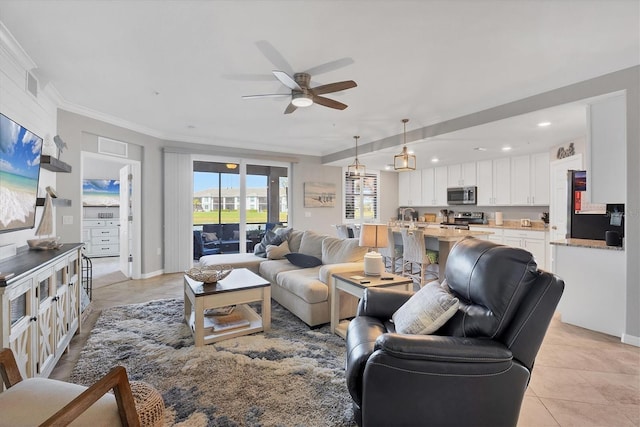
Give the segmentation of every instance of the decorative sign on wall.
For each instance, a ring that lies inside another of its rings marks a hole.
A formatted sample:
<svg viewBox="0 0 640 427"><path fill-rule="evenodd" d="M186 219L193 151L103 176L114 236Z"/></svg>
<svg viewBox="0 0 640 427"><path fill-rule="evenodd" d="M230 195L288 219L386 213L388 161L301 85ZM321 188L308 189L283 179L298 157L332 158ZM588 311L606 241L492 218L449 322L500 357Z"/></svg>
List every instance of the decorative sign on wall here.
<svg viewBox="0 0 640 427"><path fill-rule="evenodd" d="M560 147L557 152L557 159L561 159L575 155L575 151L574 144L575 143L571 142L568 147L569 148Z"/></svg>
<svg viewBox="0 0 640 427"><path fill-rule="evenodd" d="M308 182L304 184L304 207L335 207L336 199L336 185L331 183L322 183Z"/></svg>

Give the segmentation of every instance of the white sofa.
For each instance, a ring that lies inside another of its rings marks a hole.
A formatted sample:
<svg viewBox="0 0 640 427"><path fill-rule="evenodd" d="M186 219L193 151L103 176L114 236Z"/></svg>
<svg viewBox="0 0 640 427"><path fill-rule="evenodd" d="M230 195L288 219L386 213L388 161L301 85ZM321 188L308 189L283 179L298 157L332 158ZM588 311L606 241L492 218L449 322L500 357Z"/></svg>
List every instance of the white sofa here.
<svg viewBox="0 0 640 427"><path fill-rule="evenodd" d="M358 239L342 239L326 235L319 234L309 230L305 231L291 230L286 240L290 253L300 253L313 256L322 260L322 266L307 268L296 267L286 259L270 259L251 254L227 254L202 256L200 260L200 267L226 264L236 268L247 268L263 277L271 283L272 298L310 326L316 326L330 322L330 287L333 273L351 271L363 271L363 258L368 248L358 246ZM358 301L354 296L346 295L340 299L340 318L354 317Z"/></svg>

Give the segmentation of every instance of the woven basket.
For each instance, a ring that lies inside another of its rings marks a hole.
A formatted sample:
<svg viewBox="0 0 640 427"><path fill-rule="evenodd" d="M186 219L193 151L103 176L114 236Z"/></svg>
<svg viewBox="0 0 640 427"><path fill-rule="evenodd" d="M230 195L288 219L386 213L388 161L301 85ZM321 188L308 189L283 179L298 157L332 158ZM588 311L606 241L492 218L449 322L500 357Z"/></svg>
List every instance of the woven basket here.
<svg viewBox="0 0 640 427"><path fill-rule="evenodd" d="M165 407L163 399L160 393L152 386L145 382L131 381L130 385L140 423L144 427L160 427L164 426L164 415Z"/></svg>

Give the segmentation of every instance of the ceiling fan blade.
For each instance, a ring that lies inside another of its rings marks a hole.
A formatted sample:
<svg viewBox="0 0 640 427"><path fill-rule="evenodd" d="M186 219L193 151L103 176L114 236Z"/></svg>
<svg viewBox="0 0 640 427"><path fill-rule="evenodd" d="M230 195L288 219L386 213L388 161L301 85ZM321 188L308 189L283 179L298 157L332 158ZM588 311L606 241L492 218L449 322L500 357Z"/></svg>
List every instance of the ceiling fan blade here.
<svg viewBox="0 0 640 427"><path fill-rule="evenodd" d="M346 109L348 107L347 105L337 101L327 98L319 96L313 96L313 101L318 104L322 105L326 107L342 110Z"/></svg>
<svg viewBox="0 0 640 427"><path fill-rule="evenodd" d="M328 62L311 68L305 71L307 73L311 75L315 75L325 73L331 71L350 65L354 63L354 59L347 57Z"/></svg>
<svg viewBox="0 0 640 427"><path fill-rule="evenodd" d="M295 111L298 108L292 103L290 103L287 107L284 112L284 114L289 114Z"/></svg>
<svg viewBox="0 0 640 427"><path fill-rule="evenodd" d="M294 90L302 90L302 89L294 79L286 73L282 71L281 71L276 70L272 71L274 76L284 85Z"/></svg>
<svg viewBox="0 0 640 427"><path fill-rule="evenodd" d="M344 90L352 88L357 86L356 82L352 80L348 80L350 81L345 81L333 83L328 84L319 86L312 88L312 92L317 95L335 92Z"/></svg>
<svg viewBox="0 0 640 427"><path fill-rule="evenodd" d="M283 56L271 43L265 40L260 40L255 43L257 47L266 58L272 63L275 68L286 71L286 73L293 74L293 69L286 59Z"/></svg>
<svg viewBox="0 0 640 427"><path fill-rule="evenodd" d="M289 94L261 94L257 95L252 95L242 96L243 99L247 99L266 98L283 97L287 97L292 96Z"/></svg>

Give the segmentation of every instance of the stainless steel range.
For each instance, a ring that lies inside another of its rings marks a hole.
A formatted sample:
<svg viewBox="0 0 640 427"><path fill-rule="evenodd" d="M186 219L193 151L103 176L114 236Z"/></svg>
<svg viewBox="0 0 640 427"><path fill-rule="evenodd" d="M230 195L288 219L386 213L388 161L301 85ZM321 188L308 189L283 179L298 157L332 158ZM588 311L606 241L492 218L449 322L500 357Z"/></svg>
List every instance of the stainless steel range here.
<svg viewBox="0 0 640 427"><path fill-rule="evenodd" d="M458 212L453 215L453 222L451 222L451 216L449 216L449 222L443 222L441 227L460 229L469 229L469 224L484 224L484 212Z"/></svg>

